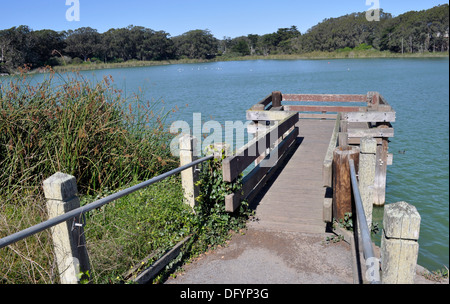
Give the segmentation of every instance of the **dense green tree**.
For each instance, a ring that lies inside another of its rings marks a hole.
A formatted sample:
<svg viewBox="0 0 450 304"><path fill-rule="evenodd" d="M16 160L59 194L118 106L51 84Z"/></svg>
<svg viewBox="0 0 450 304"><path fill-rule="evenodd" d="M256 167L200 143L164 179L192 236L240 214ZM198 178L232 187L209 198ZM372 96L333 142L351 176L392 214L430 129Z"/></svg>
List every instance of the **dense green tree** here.
<svg viewBox="0 0 450 304"><path fill-rule="evenodd" d="M402 14L397 17L390 20L384 24L384 27L380 35L380 49L395 52L409 52L409 53L425 51L448 51L449 15L449 5L445 4L426 10L417 12L412 11Z"/></svg>
<svg viewBox="0 0 450 304"><path fill-rule="evenodd" d="M101 41L101 37L97 30L93 29L89 27L83 27L73 31L71 30L67 32L67 38L65 39L67 46L65 49L65 51L73 56L82 58L85 62L91 56L93 56L99 49Z"/></svg>
<svg viewBox="0 0 450 304"><path fill-rule="evenodd" d="M186 57L192 59L208 59L213 58L217 55L218 49L218 40L213 36L209 30L192 30L181 35L173 38L176 50L177 55L181 57Z"/></svg>
<svg viewBox="0 0 450 304"><path fill-rule="evenodd" d="M20 26L0 31L0 58L2 71L5 72L15 69L26 64L33 65L37 60L37 56L34 50L34 43L31 34L31 29L27 26Z"/></svg>
<svg viewBox="0 0 450 304"><path fill-rule="evenodd" d="M56 61L51 59L56 56L62 53L66 45L65 42L63 33L50 30L40 30L31 32L31 36L33 41L34 47L34 52L36 56L36 64L39 66L50 64L51 65L56 63Z"/></svg>

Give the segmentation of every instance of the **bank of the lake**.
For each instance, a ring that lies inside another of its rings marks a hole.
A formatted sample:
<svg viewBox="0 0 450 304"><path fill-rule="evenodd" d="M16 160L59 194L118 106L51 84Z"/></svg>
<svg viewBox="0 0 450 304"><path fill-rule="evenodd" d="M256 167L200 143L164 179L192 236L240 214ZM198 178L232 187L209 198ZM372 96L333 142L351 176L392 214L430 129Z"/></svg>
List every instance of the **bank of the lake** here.
<svg viewBox="0 0 450 304"><path fill-rule="evenodd" d="M65 72L91 70L96 70L120 68L157 66L161 65L178 64L206 63L226 61L266 60L291 60L336 59L353 59L358 58L362 59L369 58L440 58L449 56L449 52L440 52L432 53L428 52L422 53L393 53L388 51L368 50L350 50L348 51L340 51L328 52L318 51L300 54L277 54L264 56L262 55L238 56L219 56L213 59L183 59L173 60L151 61L143 61L133 60L117 63L109 63L87 62L82 64L62 66L56 66L52 68L57 72ZM46 69L39 69L34 72L42 71Z"/></svg>

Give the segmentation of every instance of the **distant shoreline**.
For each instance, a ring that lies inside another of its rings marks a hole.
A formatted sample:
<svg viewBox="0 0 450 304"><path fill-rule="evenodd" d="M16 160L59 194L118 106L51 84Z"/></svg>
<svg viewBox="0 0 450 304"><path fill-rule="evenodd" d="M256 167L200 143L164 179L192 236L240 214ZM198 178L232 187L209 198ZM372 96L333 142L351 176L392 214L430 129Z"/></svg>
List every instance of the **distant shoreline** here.
<svg viewBox="0 0 450 304"><path fill-rule="evenodd" d="M318 51L301 54L294 54L288 55L284 54L266 55L268 56L258 55L242 56L234 57L220 56L213 59L183 59L173 60L151 61L144 61L132 60L120 63L85 63L76 65L58 66L51 67L56 73L96 70L142 67L181 64L208 63L215 62L258 60L315 60L338 59L364 59L387 58L441 58L450 57L448 52L440 53L411 53L404 54L392 53L388 51L367 50L359 51L353 51L338 52L340 51L328 52ZM43 73L48 72L49 68L40 68L29 71L30 74ZM18 71L14 74L20 74Z"/></svg>
<svg viewBox="0 0 450 304"><path fill-rule="evenodd" d="M426 53L400 54L388 52L372 51L367 51L333 52L315 52L300 54L284 55L273 55L263 56L263 55L231 57L221 56L209 60L203 59L183 59L175 60L153 61L129 61L121 63L91 64L85 64L69 66L57 66L53 68L57 72L78 71L87 70L96 70L105 69L134 67L155 66L179 64L202 63L236 61L259 60L314 60L337 59L358 59L381 58L442 58L449 57L449 53Z"/></svg>

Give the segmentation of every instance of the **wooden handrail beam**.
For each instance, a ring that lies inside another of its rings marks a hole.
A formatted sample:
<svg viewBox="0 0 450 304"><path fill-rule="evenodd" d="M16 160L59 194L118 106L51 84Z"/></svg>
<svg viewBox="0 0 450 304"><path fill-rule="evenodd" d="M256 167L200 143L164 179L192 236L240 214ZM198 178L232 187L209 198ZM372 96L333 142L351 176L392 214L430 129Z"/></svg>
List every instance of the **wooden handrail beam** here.
<svg viewBox="0 0 450 304"><path fill-rule="evenodd" d="M269 128L267 132L253 139L249 143L238 150L235 155L224 159L222 163L223 169L223 179L227 182L232 182L254 161L262 154L265 153L266 149L271 147L272 144L281 137L299 121L298 113L292 113L281 121L273 126ZM283 113L281 112L275 112L265 111L269 113Z"/></svg>
<svg viewBox="0 0 450 304"><path fill-rule="evenodd" d="M358 102L367 103L368 99L367 95L362 95L340 94L282 94L282 101L297 101L302 102L300 101L309 102Z"/></svg>
<svg viewBox="0 0 450 304"><path fill-rule="evenodd" d="M287 111L306 112L323 112L321 113L330 112L358 112L362 111L363 108L359 107L339 106L324 106L302 105L285 105L283 109Z"/></svg>

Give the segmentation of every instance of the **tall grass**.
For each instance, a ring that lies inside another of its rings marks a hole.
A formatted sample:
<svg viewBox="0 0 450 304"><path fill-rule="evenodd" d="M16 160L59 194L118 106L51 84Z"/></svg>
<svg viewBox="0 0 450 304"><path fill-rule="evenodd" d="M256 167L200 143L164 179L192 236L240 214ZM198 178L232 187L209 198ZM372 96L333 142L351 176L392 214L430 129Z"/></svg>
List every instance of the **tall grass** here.
<svg viewBox="0 0 450 304"><path fill-rule="evenodd" d="M164 129L163 122L165 114L157 102L144 102L137 96L126 98L112 85L113 77L105 77L101 82L93 84L79 75L58 76L49 73L43 82L33 85L31 80L25 77L15 78L1 84L0 97L0 172L0 187L3 191L12 192L15 186L26 187L38 184L46 178L59 171L76 176L79 188L84 193L104 187L114 188L128 183L134 179L144 179L176 167L176 161L170 154L167 144L170 135Z"/></svg>
<svg viewBox="0 0 450 304"><path fill-rule="evenodd" d="M168 113L159 102L145 102L138 96L127 97L114 87L112 77L106 77L98 83L92 83L78 74L59 75L51 71L42 82L36 83L24 74L19 77L7 78L0 82L0 238L47 220L44 196L42 192L42 181L59 171L77 177L78 190L83 197L102 192L111 191L140 180L145 180L178 166L178 161L171 155L168 143L172 137L164 128L164 119ZM48 230L0 250L0 283L56 283L58 278L50 236ZM95 230L92 230L93 252L97 246ZM179 197L179 189L172 186L174 197ZM124 255L130 255L129 251L124 250Z"/></svg>

